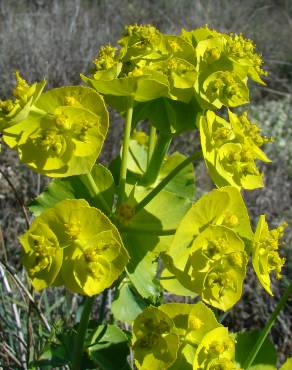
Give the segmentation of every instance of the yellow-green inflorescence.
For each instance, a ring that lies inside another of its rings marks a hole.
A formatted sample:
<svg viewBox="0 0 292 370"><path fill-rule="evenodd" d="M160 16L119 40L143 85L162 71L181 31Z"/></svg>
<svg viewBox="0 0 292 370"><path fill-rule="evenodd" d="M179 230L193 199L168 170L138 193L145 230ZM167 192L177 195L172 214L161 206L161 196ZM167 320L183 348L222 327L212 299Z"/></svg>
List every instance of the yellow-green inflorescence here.
<svg viewBox="0 0 292 370"><path fill-rule="evenodd" d="M0 132L9 127L25 119L29 114L33 105L37 102L45 86L46 82L44 81L30 85L21 77L19 71L15 72L16 85L12 93L13 97L12 99L0 100Z"/></svg>
<svg viewBox="0 0 292 370"><path fill-rule="evenodd" d="M4 140L9 146L17 150L21 160L34 170L50 177L63 177L88 173L94 164L101 150L108 128L108 114L102 98L93 90L87 87L75 86L52 89L41 95L32 108L31 112L26 118L4 130L3 134Z"/></svg>
<svg viewBox="0 0 292 370"><path fill-rule="evenodd" d="M108 218L99 210L89 206L85 200L63 200L51 208L46 210L34 220L28 231L20 237L20 241L23 247L23 263L26 268L35 289L40 290L51 285L65 285L70 291L85 295L91 296L99 293L110 286L119 276L124 269L129 258L118 231Z"/></svg>
<svg viewBox="0 0 292 370"><path fill-rule="evenodd" d="M203 197L189 210L181 221L171 245L164 259L167 270L171 271L182 285L190 291L200 295L205 302L226 311L235 304L241 297L243 281L246 273L247 257L253 236L247 211L240 193L236 187L227 186L211 192Z"/></svg>
<svg viewBox="0 0 292 370"><path fill-rule="evenodd" d="M151 307L147 308L135 319L133 327L133 344L135 363L138 368L144 370L153 369L157 370L191 368L195 370L203 370L208 369L219 370L239 369L235 362L235 340L221 324L216 319L214 314L211 309L204 304L200 302L195 304L171 303L164 304L158 307Z"/></svg>
<svg viewBox="0 0 292 370"><path fill-rule="evenodd" d="M181 35L166 35L151 25L131 25L126 27L124 36L118 41L120 48L109 45L105 45L94 60L94 68L92 72L92 78L83 77L84 80L100 92L106 95L118 95L131 96L138 101L145 101L161 97L188 102L195 96L202 109L217 109L223 106L234 107L249 102L249 93L247 85L248 77L262 84L261 76L266 74L261 67L262 63L261 56L256 53L254 43L240 35L221 33L211 30L207 27L188 32L183 30Z"/></svg>
<svg viewBox="0 0 292 370"><path fill-rule="evenodd" d="M138 102L145 102L160 98L192 104L196 106L201 136L202 149L211 177L218 187L229 185L251 190L263 186L262 175L256 166L256 160L270 161L260 147L270 139L262 136L256 124L250 121L246 113L239 115L232 113L229 109L249 103L248 79L264 85L262 77L267 74L262 68L262 58L256 51L254 43L241 35L223 33L204 27L191 31L184 31L179 35L167 35L150 25L132 25L126 27L124 36L118 41L119 47L108 45L102 47L94 63L91 77L82 76L83 80L99 92L109 97L109 103L122 112L125 107L112 96L127 96ZM229 120L222 119L215 112L224 107L228 108Z"/></svg>
<svg viewBox="0 0 292 370"><path fill-rule="evenodd" d="M258 223L253 242L252 251L252 263L258 278L260 282L267 292L272 295L270 274L274 273L276 278L279 279L281 278L281 271L283 266L285 262L285 258L280 257L278 250L280 245L280 241L284 234L284 231L287 226L286 222L283 223L275 229L269 230L268 225L265 219L265 215L261 215Z"/></svg>

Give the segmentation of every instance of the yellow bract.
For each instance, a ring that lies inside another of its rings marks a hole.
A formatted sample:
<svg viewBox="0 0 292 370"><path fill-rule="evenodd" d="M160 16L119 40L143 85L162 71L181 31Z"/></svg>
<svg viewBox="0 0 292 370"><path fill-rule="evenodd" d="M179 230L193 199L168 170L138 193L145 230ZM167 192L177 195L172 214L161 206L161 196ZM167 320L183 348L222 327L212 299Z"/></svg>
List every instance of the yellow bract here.
<svg viewBox="0 0 292 370"><path fill-rule="evenodd" d="M100 293L114 282L125 268L129 258L118 231L106 216L99 210L89 206L85 200L65 200L57 203L54 207L44 211L40 216L35 219L30 228L20 239L23 249L23 263L27 270L35 289L39 290L51 285L64 285L73 292L90 296Z"/></svg>
<svg viewBox="0 0 292 370"><path fill-rule="evenodd" d="M253 236L247 211L239 191L234 187L223 187L204 196L189 210L181 221L169 250L163 257L166 268L178 279L179 283L190 291L200 295L204 301L216 307L226 310L234 305L240 299L247 261L247 254L249 250L249 244L253 238ZM167 283L167 287L171 289L171 281ZM175 286L171 292L175 293Z"/></svg>
<svg viewBox="0 0 292 370"><path fill-rule="evenodd" d="M219 187L229 185L235 186L246 189L255 189L263 186L262 175L257 168L255 161L259 159L265 162L271 162L259 147L265 142L270 140L260 135L260 129L254 124L249 121L246 113L239 116L233 113L229 112L230 122L229 122L218 116L213 111L207 111L206 114L200 116L199 123L201 142L204 158L210 175L215 183Z"/></svg>
<svg viewBox="0 0 292 370"><path fill-rule="evenodd" d="M212 330L204 337L197 349L193 365L193 370L209 369L212 370L235 370L239 368L236 365L234 360L235 352L235 341L232 336L228 334L228 329L221 327Z"/></svg>
<svg viewBox="0 0 292 370"><path fill-rule="evenodd" d="M166 369L175 361L179 344L179 340L177 334L174 333L174 323L165 313L154 307L148 307L136 319L133 326L133 346L135 359L135 363L138 369L147 370L151 368L153 370L162 370Z"/></svg>
<svg viewBox="0 0 292 370"><path fill-rule="evenodd" d="M268 225L265 219L265 215L261 215L257 227L253 243L252 254L252 263L258 278L262 285L269 294L273 295L271 289L271 284L270 275L273 271L277 279L281 278L281 269L285 262L285 259L279 256L278 252L280 240L283 236L284 230L287 226L287 223L284 223L275 229L269 230Z"/></svg>

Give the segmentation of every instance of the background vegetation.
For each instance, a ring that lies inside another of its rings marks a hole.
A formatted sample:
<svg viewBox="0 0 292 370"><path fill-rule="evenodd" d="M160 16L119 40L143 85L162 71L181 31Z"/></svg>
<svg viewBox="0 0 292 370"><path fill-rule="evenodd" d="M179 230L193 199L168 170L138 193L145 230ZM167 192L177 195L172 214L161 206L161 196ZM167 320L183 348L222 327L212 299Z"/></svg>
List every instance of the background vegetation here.
<svg viewBox="0 0 292 370"><path fill-rule="evenodd" d="M221 31L242 33L256 42L258 49L263 55L269 74L266 86L253 88L252 116L259 121L266 134L276 137L274 144L268 144L266 150L274 163L264 167L266 189L245 193L246 199L254 222L261 213L266 213L270 222L276 224L284 219L290 224L283 253L287 259L283 279L292 279L292 124L292 41L292 0L286 0L89 0L0 0L0 98L8 97L13 85L13 72L17 68L29 82L46 78L50 87L80 83L79 73L87 71L101 44L115 41L120 35L126 23L152 23L164 32L177 33L183 27L189 29L206 24ZM29 287L20 263L20 247L16 238L26 227L20 204L26 204L43 189L48 181L18 162L15 153L2 148L0 156L0 255L2 263L0 267L0 367L7 369L17 369L16 363L23 359L27 342L36 352L46 344L40 338L44 329L33 303L29 304L27 291ZM226 317L224 323L234 330L245 328L261 328L273 309L281 293L281 281L274 284L275 298L270 298L257 283L253 273L249 272L243 299ZM62 329L62 320L66 318L73 324L78 320L77 297L60 289L48 290L34 298L37 306L44 314L46 320L58 330ZM292 352L292 309L290 304L282 313L272 332L272 338L283 358ZM120 141L121 124L112 111L111 128L102 158L105 163L115 155ZM197 168L198 196L212 187L202 163ZM188 135L176 143L176 148L186 153L191 152L198 143L196 134ZM109 307L114 293L110 292L107 303Z"/></svg>

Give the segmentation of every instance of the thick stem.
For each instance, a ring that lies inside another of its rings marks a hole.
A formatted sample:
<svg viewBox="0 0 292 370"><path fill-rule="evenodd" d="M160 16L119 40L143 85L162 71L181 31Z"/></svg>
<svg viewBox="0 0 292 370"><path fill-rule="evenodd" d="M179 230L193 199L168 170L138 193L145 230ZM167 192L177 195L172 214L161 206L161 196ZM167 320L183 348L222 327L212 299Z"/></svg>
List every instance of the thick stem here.
<svg viewBox="0 0 292 370"><path fill-rule="evenodd" d="M148 167L146 172L141 180L141 184L144 186L148 186L154 183L156 180L159 174L162 165L170 145L172 139L172 135L160 135L160 136L157 142Z"/></svg>
<svg viewBox="0 0 292 370"><path fill-rule="evenodd" d="M106 309L106 305L108 296L108 289L106 289L102 294L101 303L99 311L98 324L101 325L103 321Z"/></svg>
<svg viewBox="0 0 292 370"><path fill-rule="evenodd" d="M150 131L149 137L149 141L147 157L147 168L148 168L154 151L156 142L156 128L153 126L151 126Z"/></svg>
<svg viewBox="0 0 292 370"><path fill-rule="evenodd" d="M128 158L129 148L131 129L133 110L133 106L134 100L131 98L129 98L128 103L128 105L126 117L125 128L123 140L122 154L121 163L120 173L119 190L119 204L120 202L121 204L125 197L125 190L126 180L127 170Z"/></svg>
<svg viewBox="0 0 292 370"><path fill-rule="evenodd" d="M135 212L136 214L146 206L167 184L183 169L193 161L198 159L202 157L202 153L203 152L200 151L196 152L191 156L187 158L182 162L175 168L146 196L145 197L141 202L137 204L135 208Z"/></svg>
<svg viewBox="0 0 292 370"><path fill-rule="evenodd" d="M99 198L98 199L100 202L104 211L108 214L112 213L111 212L111 210L101 193L92 176L91 173L89 173L81 176L86 180L86 184L85 184L89 189L95 198Z"/></svg>
<svg viewBox="0 0 292 370"><path fill-rule="evenodd" d="M262 331L260 336L251 351L244 364L243 368L247 370L251 366L263 344L271 329L277 317L284 306L290 295L292 291L292 281L285 291L277 305L269 320Z"/></svg>
<svg viewBox="0 0 292 370"><path fill-rule="evenodd" d="M93 303L94 301L94 297L86 297L85 303L83 309L80 322L78 328L78 332L76 340L74 346L74 353L73 357L72 370L79 370L81 369L82 361L84 346L84 342L87 328Z"/></svg>

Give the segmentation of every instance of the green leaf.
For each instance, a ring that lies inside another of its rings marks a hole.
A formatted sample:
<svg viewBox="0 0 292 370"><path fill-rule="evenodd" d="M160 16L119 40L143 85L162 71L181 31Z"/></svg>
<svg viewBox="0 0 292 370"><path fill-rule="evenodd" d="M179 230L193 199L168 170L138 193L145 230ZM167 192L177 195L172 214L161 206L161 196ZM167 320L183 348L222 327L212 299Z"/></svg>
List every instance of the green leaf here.
<svg viewBox="0 0 292 370"><path fill-rule="evenodd" d="M195 180L194 169L192 163L191 163L182 170L168 183L164 189L166 191L173 193L177 195L188 199L193 200L195 196ZM169 156L166 160L162 166L161 170L156 183L152 186L154 187L158 185L168 174L182 162L186 159L186 156L178 152L176 152Z"/></svg>
<svg viewBox="0 0 292 370"><path fill-rule="evenodd" d="M254 361L251 367L248 368L251 370L275 370L277 359L277 355L276 350L274 346L268 338L267 338L263 344ZM249 353L250 353L258 339L261 333L260 331L254 331L252 332L241 332L236 335L236 340L235 359L242 368L245 361Z"/></svg>
<svg viewBox="0 0 292 370"><path fill-rule="evenodd" d="M173 178L166 186L164 190L193 201L195 196L195 177L193 165L190 163ZM135 183L139 181L140 175L145 173L147 162L147 147L140 145L132 139L130 145L129 168L134 173L129 173L128 179L130 183ZM186 159L186 156L178 152L175 152L166 158L162 166L156 182L151 185L151 189L155 187L175 168Z"/></svg>
<svg viewBox="0 0 292 370"><path fill-rule="evenodd" d="M45 209L50 208L60 201L66 199L86 199L90 205L103 209L103 205L96 196L90 192L86 186L88 180L83 174L78 176L74 176L58 180L51 181L45 191L44 191L30 203L29 208L33 213L36 216L40 215ZM100 164L94 166L91 173L101 194L111 209L115 188L113 178L109 170Z"/></svg>
<svg viewBox="0 0 292 370"><path fill-rule="evenodd" d="M53 368L68 365L73 360L72 353L72 349L74 345L74 341L76 337L76 331L73 329L63 328L60 334L60 327L57 332L54 330L45 346L38 357L37 360L30 363L30 366L37 366L42 368L40 369L45 369L49 370Z"/></svg>
<svg viewBox="0 0 292 370"><path fill-rule="evenodd" d="M129 370L131 369L127 361L127 357L130 352L128 344L129 339L125 333L121 329L114 325L101 325L95 330L94 330L88 343L87 352L90 358L96 365L100 366L102 370Z"/></svg>
<svg viewBox="0 0 292 370"><path fill-rule="evenodd" d="M142 299L142 297L136 292L131 284L122 282L117 295L114 299L111 306L111 310L116 320L122 321L131 324L135 319L148 305L146 301Z"/></svg>
<svg viewBox="0 0 292 370"><path fill-rule="evenodd" d="M130 140L129 152L128 165L128 170L134 173L139 175L143 174L146 170L147 166L147 147L148 146L142 145L135 140Z"/></svg>
<svg viewBox="0 0 292 370"><path fill-rule="evenodd" d="M139 103L134 107L133 120L134 123L142 120L147 119L159 130L164 133L178 134L190 130L194 130L196 127L196 121L197 113L201 110L194 99L187 103L173 100L166 98L160 98L144 103Z"/></svg>
<svg viewBox="0 0 292 370"><path fill-rule="evenodd" d="M135 215L125 228L124 243L131 257L130 262L127 266L128 275L138 292L144 297L156 301L160 294L159 286L156 278L157 272L157 258L160 252L167 250L171 242L173 235L161 235L164 231L176 229L181 219L190 207L191 203L188 199L181 197L167 191L161 191L146 207ZM144 198L149 190L142 187L136 187L134 195L135 201L138 202Z"/></svg>

